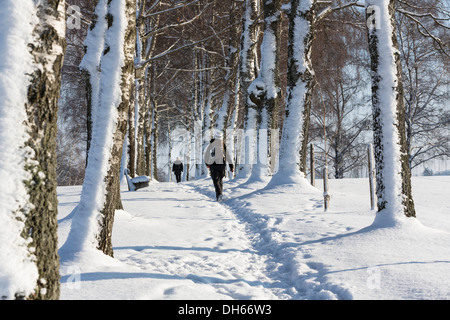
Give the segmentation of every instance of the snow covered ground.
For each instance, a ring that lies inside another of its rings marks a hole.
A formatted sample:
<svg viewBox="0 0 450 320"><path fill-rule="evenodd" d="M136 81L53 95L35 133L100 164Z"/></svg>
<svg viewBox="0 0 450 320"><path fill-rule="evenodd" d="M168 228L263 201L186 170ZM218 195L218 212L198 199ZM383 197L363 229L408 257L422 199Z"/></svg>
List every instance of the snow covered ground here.
<svg viewBox="0 0 450 320"><path fill-rule="evenodd" d="M288 185L264 190L265 183L243 183L233 180L225 180L224 202L215 202L210 178L184 183L151 183L149 187L133 192L122 190L124 211L117 212L113 231L114 259L104 256L82 256L69 260L61 255L61 299L177 299L182 300L249 299L272 300L311 299L450 299L450 218L449 176L434 177L413 177L413 188L417 217L395 227L387 227L380 223L374 226L375 212L371 211L367 179L330 180L331 208L325 214L323 207L321 181L317 181L317 188ZM70 213L79 201L81 187L59 187L59 245L64 243L70 228L71 218Z"/></svg>

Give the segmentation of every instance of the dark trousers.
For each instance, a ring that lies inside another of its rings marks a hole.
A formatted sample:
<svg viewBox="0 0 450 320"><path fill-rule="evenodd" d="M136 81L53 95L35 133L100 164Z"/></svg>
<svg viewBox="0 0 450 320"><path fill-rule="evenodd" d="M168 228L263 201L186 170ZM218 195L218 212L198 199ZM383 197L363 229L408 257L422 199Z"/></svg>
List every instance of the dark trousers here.
<svg viewBox="0 0 450 320"><path fill-rule="evenodd" d="M175 172L176 179L177 183L181 182L181 172Z"/></svg>
<svg viewBox="0 0 450 320"><path fill-rule="evenodd" d="M211 164L210 169L211 175L215 189L216 194L216 198L217 200L221 194L222 196L223 186L223 179L225 175L225 164Z"/></svg>

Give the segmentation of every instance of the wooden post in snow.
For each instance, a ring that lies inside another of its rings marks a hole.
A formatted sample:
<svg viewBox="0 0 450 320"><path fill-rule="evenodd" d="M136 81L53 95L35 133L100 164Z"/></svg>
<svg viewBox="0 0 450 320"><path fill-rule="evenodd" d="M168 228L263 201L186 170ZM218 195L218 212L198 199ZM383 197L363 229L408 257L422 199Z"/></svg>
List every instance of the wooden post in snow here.
<svg viewBox="0 0 450 320"><path fill-rule="evenodd" d="M315 186L315 169L314 152L314 146L311 142L310 147L310 177L311 185L314 186Z"/></svg>
<svg viewBox="0 0 450 320"><path fill-rule="evenodd" d="M371 210L375 210L375 191L374 170L373 149L373 144L369 144L368 147L367 151L368 157L368 172L370 191L370 196Z"/></svg>
<svg viewBox="0 0 450 320"><path fill-rule="evenodd" d="M329 203L330 197L328 190L328 170L325 166L323 169L323 186L324 190L323 194L324 198L324 209L325 213L327 211L329 207Z"/></svg>

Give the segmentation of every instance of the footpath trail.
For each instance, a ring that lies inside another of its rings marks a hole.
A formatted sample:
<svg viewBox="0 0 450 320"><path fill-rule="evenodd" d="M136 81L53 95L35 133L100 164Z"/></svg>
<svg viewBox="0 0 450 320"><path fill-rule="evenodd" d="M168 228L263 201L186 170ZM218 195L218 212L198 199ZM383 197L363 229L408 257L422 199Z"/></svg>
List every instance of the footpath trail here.
<svg viewBox="0 0 450 320"><path fill-rule="evenodd" d="M230 212L240 225L245 226L246 235L251 241L252 248L266 258L266 275L272 279L278 281L288 299L300 300L309 299L352 299L351 293L339 284L330 284L326 276L328 271L311 253L315 251L314 244L320 245L352 230L343 224L338 222L330 214L326 217L323 213L323 201L319 191L308 184L294 184L268 185L270 178L256 179L251 178L246 181L234 180L226 180L224 191L224 200L220 204ZM209 178L189 183L194 189L210 198L214 198L214 191Z"/></svg>
<svg viewBox="0 0 450 320"><path fill-rule="evenodd" d="M121 192L124 210L116 213L113 234L114 263L97 264L93 267L89 263L66 267L62 264L61 273L61 299L249 299L292 299L282 281L270 278L267 262L272 258L255 250L247 234L245 225L239 222L234 213L221 204L206 195L199 192L191 185L183 183L152 183L149 187L133 192ZM76 203L73 191L70 195L60 194L60 206L68 209ZM67 222L60 227L60 242L63 243L69 227ZM74 279L73 272L79 273Z"/></svg>
<svg viewBox="0 0 450 320"><path fill-rule="evenodd" d="M243 224L238 221L233 213L221 204L187 184L159 183L134 193L123 193L123 202L125 211L134 214L130 217L120 217L117 225L115 241L116 258L128 264L136 266L146 272L164 275L160 278L176 278L178 283L161 284L162 291L153 293L155 298L209 299L289 299L280 280L268 278L266 261L270 258L254 250Z"/></svg>
<svg viewBox="0 0 450 320"><path fill-rule="evenodd" d="M368 205L367 183L366 179L331 180L333 208L324 213L322 192L308 184L272 184L254 179L250 181L225 180L224 202L216 202L211 179L207 178L178 184L152 182L149 187L133 192L122 190L123 211L116 212L113 235L114 259L97 252L82 253L72 260L61 258L61 299L175 299L179 300L228 299L292 300L315 299L448 299L449 247L450 236L448 223L449 201L444 194L450 179L421 177L414 181L416 207L420 220L410 220L394 227L374 226L375 213ZM81 186L58 188L58 237L60 246L64 244L71 225L71 213L79 201Z"/></svg>

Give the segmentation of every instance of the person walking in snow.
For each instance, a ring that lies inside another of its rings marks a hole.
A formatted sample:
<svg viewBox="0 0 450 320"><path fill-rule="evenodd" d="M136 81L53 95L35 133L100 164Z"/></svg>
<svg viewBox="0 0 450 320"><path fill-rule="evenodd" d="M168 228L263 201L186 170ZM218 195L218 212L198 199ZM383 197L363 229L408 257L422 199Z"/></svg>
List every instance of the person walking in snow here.
<svg viewBox="0 0 450 320"><path fill-rule="evenodd" d="M176 160L173 164L172 169L172 170L174 173L175 174L177 183L181 182L181 174L183 171L183 164L179 158L178 156Z"/></svg>
<svg viewBox="0 0 450 320"><path fill-rule="evenodd" d="M226 163L228 162L230 170L233 172L234 168L231 159L224 143L222 134L218 131L210 141L210 143L205 152L205 162L210 171L211 176L214 185L216 196L217 201L221 201L223 197L223 179L226 173Z"/></svg>

